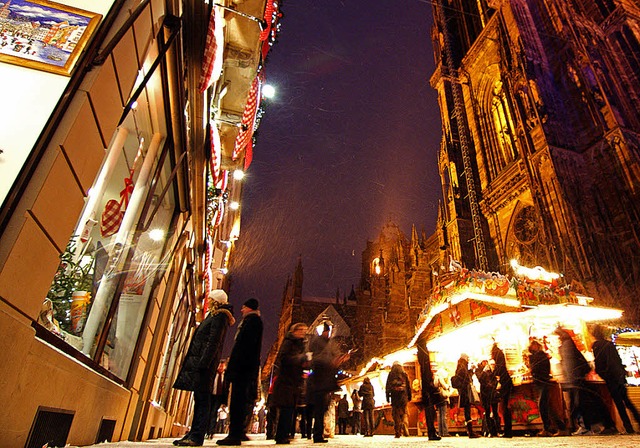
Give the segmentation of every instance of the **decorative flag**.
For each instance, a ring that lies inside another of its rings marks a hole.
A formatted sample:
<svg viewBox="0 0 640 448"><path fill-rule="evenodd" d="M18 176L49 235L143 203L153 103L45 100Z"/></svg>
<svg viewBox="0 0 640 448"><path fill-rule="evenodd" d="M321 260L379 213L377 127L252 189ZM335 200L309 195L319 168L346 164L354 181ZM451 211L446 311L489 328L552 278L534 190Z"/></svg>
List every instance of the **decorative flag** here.
<svg viewBox="0 0 640 448"><path fill-rule="evenodd" d="M222 71L223 51L223 45L218 45L218 42L224 42L223 28L224 24L222 14L216 14L216 7L211 10L201 70L201 76L198 88L201 94L206 91L220 76Z"/></svg>
<svg viewBox="0 0 640 448"><path fill-rule="evenodd" d="M266 25L260 35L260 40L263 42L262 47L262 59L265 59L271 46L275 40L277 32L279 28L279 20L282 16L282 14L279 10L278 2L273 0L268 0L265 8L264 19Z"/></svg>
<svg viewBox="0 0 640 448"><path fill-rule="evenodd" d="M220 136L216 125L213 121L209 123L210 133L210 169L213 180L214 185L217 185L221 179L221 145Z"/></svg>
<svg viewBox="0 0 640 448"><path fill-rule="evenodd" d="M217 183L214 184L216 188L222 191L222 192L226 191L226 190L228 183L229 171L227 170L223 170Z"/></svg>
<svg viewBox="0 0 640 448"><path fill-rule="evenodd" d="M254 79L250 88L247 101L241 121L242 127L236 138L232 159L237 160L242 152L245 151L245 161L244 168L247 169L252 159L253 142L252 141L256 119L257 109L260 102L260 94L263 75L260 72Z"/></svg>

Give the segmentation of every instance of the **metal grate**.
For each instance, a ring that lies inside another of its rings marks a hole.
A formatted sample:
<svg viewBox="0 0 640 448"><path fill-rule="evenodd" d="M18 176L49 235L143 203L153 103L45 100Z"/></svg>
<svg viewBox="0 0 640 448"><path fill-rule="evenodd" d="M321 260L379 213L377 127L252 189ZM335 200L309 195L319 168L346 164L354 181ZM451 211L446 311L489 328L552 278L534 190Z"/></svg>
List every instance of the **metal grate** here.
<svg viewBox="0 0 640 448"><path fill-rule="evenodd" d="M95 443L110 442L112 441L113 435L115 431L116 421L115 419L110 419L102 418L101 422L95 442Z"/></svg>
<svg viewBox="0 0 640 448"><path fill-rule="evenodd" d="M50 408L39 406L26 443L24 448L41 448L46 445L49 447L63 447L67 444L67 440L75 412L69 410Z"/></svg>

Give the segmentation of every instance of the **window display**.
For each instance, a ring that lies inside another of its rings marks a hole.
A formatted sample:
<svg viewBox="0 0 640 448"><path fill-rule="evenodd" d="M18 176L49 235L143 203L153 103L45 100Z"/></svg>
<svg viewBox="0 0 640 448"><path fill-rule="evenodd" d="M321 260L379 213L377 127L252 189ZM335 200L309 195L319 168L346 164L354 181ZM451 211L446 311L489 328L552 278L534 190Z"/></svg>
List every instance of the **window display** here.
<svg viewBox="0 0 640 448"><path fill-rule="evenodd" d="M88 193L85 206L74 233L61 257L61 261L43 305L38 323L121 379L126 379L155 281L164 270L168 255L166 245L175 214L175 188L166 188L171 179L172 166L161 135L151 131L151 118L133 109L115 135L94 185ZM139 106L141 112L149 109Z"/></svg>

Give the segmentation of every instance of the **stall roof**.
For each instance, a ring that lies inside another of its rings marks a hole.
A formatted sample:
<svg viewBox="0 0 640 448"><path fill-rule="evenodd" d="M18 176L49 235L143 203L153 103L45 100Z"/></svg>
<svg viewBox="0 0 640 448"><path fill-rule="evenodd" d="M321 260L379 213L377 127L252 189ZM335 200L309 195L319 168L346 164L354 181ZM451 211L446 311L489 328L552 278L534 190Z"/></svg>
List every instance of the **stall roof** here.
<svg viewBox="0 0 640 448"><path fill-rule="evenodd" d="M632 346L640 346L640 331L635 331L631 332L620 333L617 337L615 341L617 345Z"/></svg>

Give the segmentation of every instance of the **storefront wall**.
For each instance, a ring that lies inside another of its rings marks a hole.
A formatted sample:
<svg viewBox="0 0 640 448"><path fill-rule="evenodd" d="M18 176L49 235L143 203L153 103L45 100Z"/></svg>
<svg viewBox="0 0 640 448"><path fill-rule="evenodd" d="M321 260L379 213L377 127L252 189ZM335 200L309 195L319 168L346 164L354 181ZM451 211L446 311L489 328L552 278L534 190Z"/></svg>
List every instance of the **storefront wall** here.
<svg viewBox="0 0 640 448"><path fill-rule="evenodd" d="M163 264L144 286L144 302L138 303L134 321L130 319L121 326L134 332L121 336L128 339L127 350L117 369L102 357L90 363L91 351L84 357L79 354L87 343L75 348L67 342L40 336L43 327L36 324L60 262L60 256L75 232L83 226L79 220L89 198L88 193L101 172L125 105L138 77L138 68L158 53L154 37L159 31L165 11L164 2L153 1L135 22L103 65L91 68L39 161L0 240L0 379L0 402L5 404L0 410L0 446L25 446L39 408L74 414L66 442L77 445L94 444L103 420L115 422L111 440L154 437L169 434L187 399L169 388L178 362L180 348L184 347L194 320L188 304L194 288L180 278L186 274L191 242L188 216L176 214L175 200L169 195L168 214L164 215L165 230L174 229L162 242ZM162 152L166 133L162 103L155 96L159 92L151 89L145 92L153 134L158 136L158 153ZM34 100L24 104L40 116L43 103ZM98 3L104 8L104 2L84 2L80 7L87 9ZM48 117L57 100L45 104ZM128 15L126 11L115 22L119 27ZM155 401L152 409L145 408L150 399ZM157 373L166 361L162 378ZM98 326L97 335L109 327ZM128 259L122 270L133 266ZM138 5L131 2L127 11ZM2 65L2 72L12 69ZM16 67L19 74L26 68ZM61 94L63 88L53 89ZM7 113L5 101L3 115Z"/></svg>

